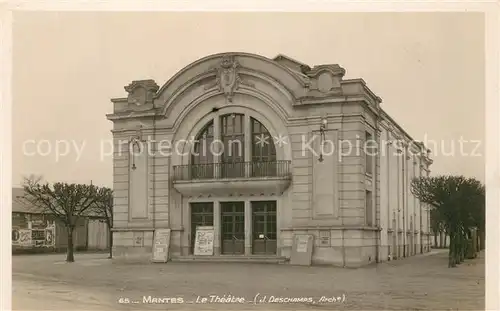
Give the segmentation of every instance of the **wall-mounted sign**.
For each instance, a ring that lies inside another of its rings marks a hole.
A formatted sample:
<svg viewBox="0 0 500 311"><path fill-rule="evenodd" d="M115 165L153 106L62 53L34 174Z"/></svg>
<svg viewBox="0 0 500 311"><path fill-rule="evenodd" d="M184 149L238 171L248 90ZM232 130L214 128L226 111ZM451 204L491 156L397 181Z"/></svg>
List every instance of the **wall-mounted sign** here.
<svg viewBox="0 0 500 311"><path fill-rule="evenodd" d="M331 245L331 232L326 230L319 232L320 246L323 247L330 247Z"/></svg>
<svg viewBox="0 0 500 311"><path fill-rule="evenodd" d="M207 256L212 256L214 251L214 227L210 226L198 226L196 229L195 245L194 250L194 255Z"/></svg>

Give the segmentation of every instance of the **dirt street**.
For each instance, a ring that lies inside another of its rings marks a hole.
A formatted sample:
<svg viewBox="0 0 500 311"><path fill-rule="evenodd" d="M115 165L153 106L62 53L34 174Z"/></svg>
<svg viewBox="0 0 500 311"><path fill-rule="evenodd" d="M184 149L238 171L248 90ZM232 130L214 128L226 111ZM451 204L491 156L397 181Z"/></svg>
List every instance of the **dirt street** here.
<svg viewBox="0 0 500 311"><path fill-rule="evenodd" d="M76 263L68 264L64 262L64 255L33 255L13 257L13 310L268 310L330 310L335 309L362 310L477 310L484 309L484 253L476 260L468 260L457 268L447 268L446 253L427 254L359 269L345 269L326 267L304 267L268 264L210 263L118 264L106 259L106 254L76 254Z"/></svg>

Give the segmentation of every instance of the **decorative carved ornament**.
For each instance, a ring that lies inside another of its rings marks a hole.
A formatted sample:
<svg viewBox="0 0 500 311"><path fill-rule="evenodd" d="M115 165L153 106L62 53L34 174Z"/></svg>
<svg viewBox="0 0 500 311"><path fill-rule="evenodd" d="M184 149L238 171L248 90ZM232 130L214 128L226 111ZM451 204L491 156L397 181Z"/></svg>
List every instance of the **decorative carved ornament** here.
<svg viewBox="0 0 500 311"><path fill-rule="evenodd" d="M254 87L252 83L243 81L239 75L239 70L240 66L233 55L227 55L222 58L219 67L214 69L216 72L216 81L206 86L205 85L205 90L212 89L210 88L218 87L219 91L224 93L228 102L231 104L235 89L236 91L240 84L249 86Z"/></svg>
<svg viewBox="0 0 500 311"><path fill-rule="evenodd" d="M132 136L131 140L142 141L143 141L142 129L142 125L141 125L137 126L137 127L135 131L135 135Z"/></svg>
<svg viewBox="0 0 500 311"><path fill-rule="evenodd" d="M129 85L124 87L126 92L128 93L128 104L134 104L138 106L142 106L146 104L152 104L154 96L160 87L152 80L139 80L137 81L132 81Z"/></svg>

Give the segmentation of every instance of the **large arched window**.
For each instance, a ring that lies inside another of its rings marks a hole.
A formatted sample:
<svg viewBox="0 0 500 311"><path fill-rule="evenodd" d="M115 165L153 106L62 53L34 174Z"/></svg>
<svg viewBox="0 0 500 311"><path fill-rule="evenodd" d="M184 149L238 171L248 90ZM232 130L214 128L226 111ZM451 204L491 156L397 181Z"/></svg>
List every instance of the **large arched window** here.
<svg viewBox="0 0 500 311"><path fill-rule="evenodd" d="M252 152L251 156L252 168L252 176L274 176L276 169L276 150L273 138L263 124L254 118L250 118L252 138Z"/></svg>
<svg viewBox="0 0 500 311"><path fill-rule="evenodd" d="M213 178L214 174L214 154L211 147L214 141L214 125L213 121L208 123L196 137L192 151L190 171L191 178L197 179L200 178Z"/></svg>
<svg viewBox="0 0 500 311"><path fill-rule="evenodd" d="M276 149L273 138L263 124L256 119L243 114L232 113L220 116L218 120L218 129L217 134L213 119L208 123L196 137L196 141L193 147L193 154L191 157L191 178L195 179L221 177L226 178L275 176L277 171L276 167L277 163ZM221 148L219 156L214 154L216 147Z"/></svg>
<svg viewBox="0 0 500 311"><path fill-rule="evenodd" d="M222 177L245 177L245 116L242 114L228 114L220 117L220 136L223 143L223 149L220 161L221 163L221 169Z"/></svg>

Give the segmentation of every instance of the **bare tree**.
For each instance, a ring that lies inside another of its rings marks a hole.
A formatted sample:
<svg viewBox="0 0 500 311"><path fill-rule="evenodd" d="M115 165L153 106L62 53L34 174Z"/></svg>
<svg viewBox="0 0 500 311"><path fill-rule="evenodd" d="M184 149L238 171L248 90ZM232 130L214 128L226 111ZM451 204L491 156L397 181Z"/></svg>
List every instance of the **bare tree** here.
<svg viewBox="0 0 500 311"><path fill-rule="evenodd" d="M99 198L98 194L99 190L97 186L84 184L71 184L58 182L51 185L46 182L42 182L42 179L31 176L24 179L23 187L24 193L22 196L16 198L25 204L31 206L34 211L52 215L63 223L67 230L67 237L68 245L66 262L74 262L74 256L73 233L79 218L86 215L87 213Z"/></svg>
<svg viewBox="0 0 500 311"><path fill-rule="evenodd" d="M109 257L107 258L112 258L113 234L112 228L113 224L113 192L111 188L103 187L98 190L97 199L94 204L92 208L92 212L96 215L101 217L106 224L108 229L109 245Z"/></svg>

